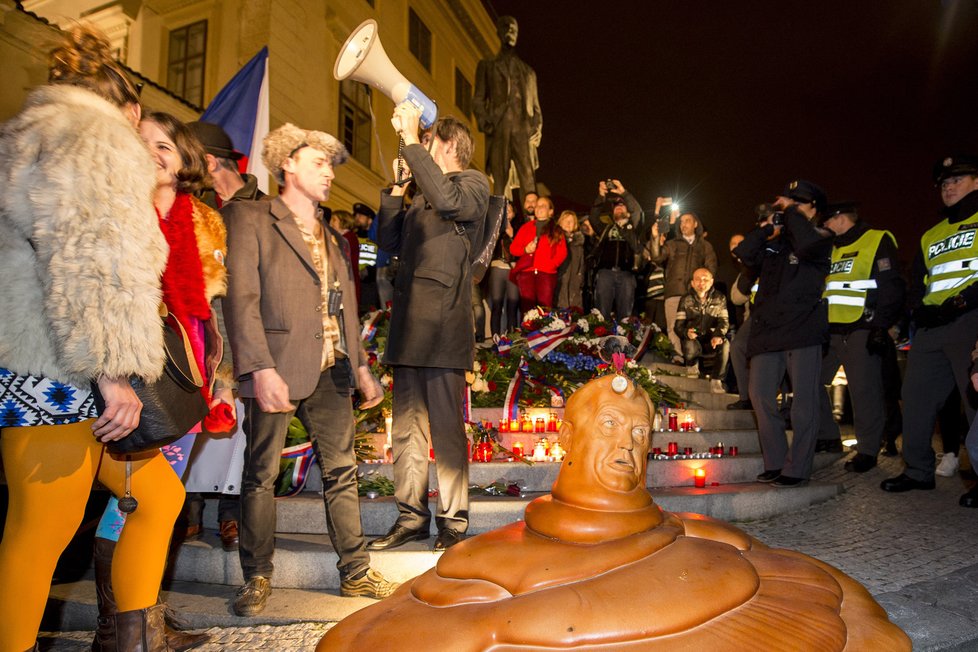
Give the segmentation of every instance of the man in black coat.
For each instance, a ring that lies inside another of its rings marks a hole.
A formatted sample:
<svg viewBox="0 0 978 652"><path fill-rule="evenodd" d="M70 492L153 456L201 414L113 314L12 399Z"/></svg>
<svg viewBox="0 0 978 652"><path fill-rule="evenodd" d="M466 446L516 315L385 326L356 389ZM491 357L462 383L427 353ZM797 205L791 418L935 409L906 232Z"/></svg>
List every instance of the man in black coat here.
<svg viewBox="0 0 978 652"><path fill-rule="evenodd" d="M370 550L390 549L412 540L428 538L431 513L428 507L428 434L435 454L439 491L435 550L442 550L460 541L468 526L468 457L462 409L466 370L472 367L475 343L471 298L472 284L469 236L478 233L488 208L489 186L486 176L476 170L466 170L473 152L473 141L467 126L452 117L440 117L419 142L418 131L420 112L407 102L396 107L391 123L404 140L403 157L418 188L410 208L404 206L405 185L397 185L382 192L378 234L379 246L401 260L395 284L389 340L382 361L394 367L392 444L394 460L395 497L400 516L387 534L367 545Z"/></svg>
<svg viewBox="0 0 978 652"><path fill-rule="evenodd" d="M747 352L750 359L749 384L750 399L756 411L766 471L756 479L782 487L792 487L806 483L811 473L818 428L818 406L821 392L820 375L822 348L828 337L827 305L822 296L824 281L829 269L832 244L831 232L813 226L812 221L826 205L825 193L816 184L801 180L790 182L775 203L776 212L765 217L733 251L746 265L758 271L758 289L750 316L750 331ZM794 426L792 442L788 448L784 422L777 407L777 391L786 372L790 378L794 395L790 420Z"/></svg>

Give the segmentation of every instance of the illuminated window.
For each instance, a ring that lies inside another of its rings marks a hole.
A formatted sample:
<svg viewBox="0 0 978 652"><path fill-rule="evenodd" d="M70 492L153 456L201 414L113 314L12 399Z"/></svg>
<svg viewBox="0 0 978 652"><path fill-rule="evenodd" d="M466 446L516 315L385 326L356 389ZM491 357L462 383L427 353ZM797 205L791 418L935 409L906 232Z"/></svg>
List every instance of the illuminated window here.
<svg viewBox="0 0 978 652"><path fill-rule="evenodd" d="M364 165L370 168L371 144L370 97L367 85L347 79L340 83L340 121L339 130L342 142L352 157Z"/></svg>
<svg viewBox="0 0 978 652"><path fill-rule="evenodd" d="M469 81L457 67L455 70L455 103L465 117L471 117L472 113L472 109L473 91L471 83Z"/></svg>
<svg viewBox="0 0 978 652"><path fill-rule="evenodd" d="M431 32L414 11L413 9L409 9L409 48L412 53L427 70L431 72Z"/></svg>
<svg viewBox="0 0 978 652"><path fill-rule="evenodd" d="M167 80L167 89L190 102L199 106L203 101L204 73L207 32L207 21L203 20L169 32L169 38Z"/></svg>

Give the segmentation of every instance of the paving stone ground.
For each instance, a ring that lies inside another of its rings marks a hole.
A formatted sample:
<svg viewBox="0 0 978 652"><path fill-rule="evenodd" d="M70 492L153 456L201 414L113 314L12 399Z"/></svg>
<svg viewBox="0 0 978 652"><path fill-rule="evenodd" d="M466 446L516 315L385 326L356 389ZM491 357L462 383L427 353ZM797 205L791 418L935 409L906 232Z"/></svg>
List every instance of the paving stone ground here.
<svg viewBox="0 0 978 652"><path fill-rule="evenodd" d="M760 521L737 523L740 527L768 545L798 550L834 565L864 584L889 613L892 620L905 629L914 641L914 650L922 652L951 651L978 652L978 557L974 554L978 537L978 511L958 507L958 498L966 489L964 477L938 478L935 491L913 491L903 494L888 494L879 489L880 480L898 474L902 468L899 458L881 458L880 466L862 475L844 472L842 460L816 473L815 479L843 484L845 491L839 497L804 510ZM310 651L332 623L301 623L281 626L211 628L215 640L197 649L201 652L269 650ZM41 635L41 650L78 651L90 649L91 632L60 632Z"/></svg>

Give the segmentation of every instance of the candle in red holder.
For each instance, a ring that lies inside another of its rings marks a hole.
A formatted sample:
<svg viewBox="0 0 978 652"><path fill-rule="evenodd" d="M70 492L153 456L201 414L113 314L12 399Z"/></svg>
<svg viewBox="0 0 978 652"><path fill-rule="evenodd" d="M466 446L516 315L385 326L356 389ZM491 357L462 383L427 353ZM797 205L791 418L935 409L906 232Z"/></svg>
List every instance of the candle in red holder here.
<svg viewBox="0 0 978 652"><path fill-rule="evenodd" d="M557 417L555 412L551 412L547 420L547 425L546 430L549 432L557 432Z"/></svg>
<svg viewBox="0 0 978 652"><path fill-rule="evenodd" d="M526 416L524 416L521 423L521 432L533 432L533 422Z"/></svg>
<svg viewBox="0 0 978 652"><path fill-rule="evenodd" d="M429 447L429 460L434 461L435 458L433 448L431 447Z"/></svg>
<svg viewBox="0 0 978 652"><path fill-rule="evenodd" d="M678 454L678 442L669 442L667 448L667 455L674 455Z"/></svg>
<svg viewBox="0 0 978 652"><path fill-rule="evenodd" d="M732 456L737 456L738 454L738 447L736 446L730 446L729 449L729 455Z"/></svg>
<svg viewBox="0 0 978 652"><path fill-rule="evenodd" d="M520 420L513 418L509 423L509 432L520 432Z"/></svg>
<svg viewBox="0 0 978 652"><path fill-rule="evenodd" d="M546 423L544 417L537 417L535 420L534 432L541 433L546 431Z"/></svg>
<svg viewBox="0 0 978 652"><path fill-rule="evenodd" d="M476 449L476 461L483 462L490 462L492 459L493 451L491 442L483 441L478 443Z"/></svg>
<svg viewBox="0 0 978 652"><path fill-rule="evenodd" d="M668 427L669 431L678 431L678 414L673 412L669 414L668 421Z"/></svg>
<svg viewBox="0 0 978 652"><path fill-rule="evenodd" d="M652 455L655 456L659 455L663 452L662 451L661 447L654 447L652 450Z"/></svg>
<svg viewBox="0 0 978 652"><path fill-rule="evenodd" d="M506 419L502 419L499 423L498 431L501 433L504 432L509 432L509 421Z"/></svg>
<svg viewBox="0 0 978 652"><path fill-rule="evenodd" d="M691 447L684 447L683 452L684 455L692 455L693 453L693 448Z"/></svg>
<svg viewBox="0 0 978 652"><path fill-rule="evenodd" d="M512 450L516 459L522 459L524 454L524 446L522 442L514 442Z"/></svg>
<svg viewBox="0 0 978 652"><path fill-rule="evenodd" d="M706 472L704 468L700 468L695 470L694 475L694 486L697 488L704 488L706 483Z"/></svg>

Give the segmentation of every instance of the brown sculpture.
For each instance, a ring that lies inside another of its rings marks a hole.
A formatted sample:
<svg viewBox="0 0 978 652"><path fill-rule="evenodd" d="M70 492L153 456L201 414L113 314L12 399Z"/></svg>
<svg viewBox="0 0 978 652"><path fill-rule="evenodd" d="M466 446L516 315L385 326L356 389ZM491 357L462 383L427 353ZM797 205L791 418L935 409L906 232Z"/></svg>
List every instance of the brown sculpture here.
<svg viewBox="0 0 978 652"><path fill-rule="evenodd" d="M542 124L535 72L519 58L514 49L518 35L517 21L512 16L502 16L497 21L497 30L501 43L501 50L495 58L480 61L477 67L473 107L479 129L485 134L487 152L486 171L493 177L493 194L504 194L509 182L511 163L515 169L522 195L536 191L534 172L538 167L537 148L541 142Z"/></svg>
<svg viewBox="0 0 978 652"><path fill-rule="evenodd" d="M435 568L404 584L392 597L349 616L325 635L316 650L543 650L595 648L621 650L867 650L910 651L910 641L860 584L835 568L800 553L768 547L726 523L695 514L662 513L645 488L646 457L651 437L652 405L647 395L631 382L613 385L611 376L592 381L573 395L568 404L561 439L568 450L551 495L536 499L527 506L524 520L461 542L442 555Z"/></svg>

